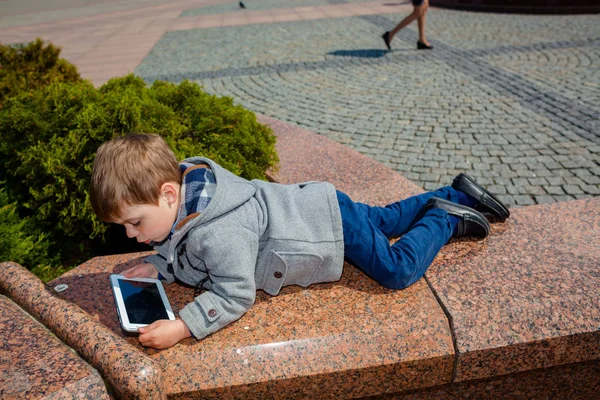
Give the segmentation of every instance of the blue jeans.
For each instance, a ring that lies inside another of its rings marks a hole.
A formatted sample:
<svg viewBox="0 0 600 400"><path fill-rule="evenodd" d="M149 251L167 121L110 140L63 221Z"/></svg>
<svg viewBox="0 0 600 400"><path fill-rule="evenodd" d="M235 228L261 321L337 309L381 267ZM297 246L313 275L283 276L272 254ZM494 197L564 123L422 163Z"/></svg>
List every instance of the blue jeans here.
<svg viewBox="0 0 600 400"><path fill-rule="evenodd" d="M439 251L448 241L453 233L449 216L446 211L439 209L431 209L425 212L424 207L427 201L434 196L458 203L457 191L448 185L435 191L421 194L381 207L371 206L361 203L354 202L345 194L338 191L337 196L341 211L346 259L382 285L392 289L402 289L416 282L425 272ZM391 246L388 239L403 236Z"/></svg>

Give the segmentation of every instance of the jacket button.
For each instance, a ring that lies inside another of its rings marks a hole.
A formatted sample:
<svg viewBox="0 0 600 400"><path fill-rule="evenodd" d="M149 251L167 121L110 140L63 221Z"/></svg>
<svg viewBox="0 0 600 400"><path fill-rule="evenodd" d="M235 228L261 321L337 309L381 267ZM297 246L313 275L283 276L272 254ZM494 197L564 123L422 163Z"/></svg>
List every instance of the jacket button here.
<svg viewBox="0 0 600 400"><path fill-rule="evenodd" d="M214 309L210 309L208 312L208 316L211 317L215 317L217 313L218 312Z"/></svg>
<svg viewBox="0 0 600 400"><path fill-rule="evenodd" d="M277 271L274 273L274 277L278 279L282 278L283 274L279 271Z"/></svg>

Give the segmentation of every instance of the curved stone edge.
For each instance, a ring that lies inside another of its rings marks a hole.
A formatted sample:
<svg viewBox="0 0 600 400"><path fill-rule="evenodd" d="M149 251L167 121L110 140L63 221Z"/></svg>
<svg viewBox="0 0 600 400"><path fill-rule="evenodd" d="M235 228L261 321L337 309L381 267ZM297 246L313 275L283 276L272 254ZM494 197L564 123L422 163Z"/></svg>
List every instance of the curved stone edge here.
<svg viewBox="0 0 600 400"><path fill-rule="evenodd" d="M62 341L75 350L89 363L98 370L111 385L119 397L125 399L140 398L166 399L161 369L157 363L93 319L79 307L54 295L49 287L24 267L14 262L2 262L0 266L0 290L59 337Z"/></svg>

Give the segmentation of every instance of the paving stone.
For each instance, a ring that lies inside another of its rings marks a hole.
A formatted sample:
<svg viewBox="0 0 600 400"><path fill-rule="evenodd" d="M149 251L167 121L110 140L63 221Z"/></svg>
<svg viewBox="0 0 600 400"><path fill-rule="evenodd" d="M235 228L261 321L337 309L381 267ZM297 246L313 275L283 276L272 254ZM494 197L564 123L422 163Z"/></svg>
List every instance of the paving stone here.
<svg viewBox="0 0 600 400"><path fill-rule="evenodd" d="M524 206L531 205L535 204L535 203L531 196L523 195L517 195L513 197L517 205Z"/></svg>
<svg viewBox="0 0 600 400"><path fill-rule="evenodd" d="M516 205L516 203L514 197L515 196L502 195L497 196L497 198L506 205L510 207Z"/></svg>
<svg viewBox="0 0 600 400"><path fill-rule="evenodd" d="M549 194L554 195L559 195L566 194L561 186L551 186L545 185L547 186L543 186L544 190Z"/></svg>
<svg viewBox="0 0 600 400"><path fill-rule="evenodd" d="M593 197L595 197L589 194L582 194L580 195L575 195L575 198L578 200L584 199L588 199Z"/></svg>
<svg viewBox="0 0 600 400"><path fill-rule="evenodd" d="M537 204L549 204L557 202L553 196L545 195L538 195L534 197Z"/></svg>
<svg viewBox="0 0 600 400"><path fill-rule="evenodd" d="M575 197L570 195L557 195L553 197L555 198L557 202L570 201L575 199Z"/></svg>
<svg viewBox="0 0 600 400"><path fill-rule="evenodd" d="M532 178L528 179L530 185L535 186L541 186L545 185L549 183L547 180L548 179L537 177L539 178Z"/></svg>
<svg viewBox="0 0 600 400"><path fill-rule="evenodd" d="M600 177L593 175L582 175L584 176L580 176L581 180L590 185L599 185L600 183Z"/></svg>
<svg viewBox="0 0 600 400"><path fill-rule="evenodd" d="M488 185L487 188L487 190L494 194L506 194L507 192L507 191L506 187L497 185Z"/></svg>
<svg viewBox="0 0 600 400"><path fill-rule="evenodd" d="M549 177L545 179L547 181L549 185L554 186L559 186L565 184L565 182L563 178L561 177Z"/></svg>
<svg viewBox="0 0 600 400"><path fill-rule="evenodd" d="M582 194L584 193L580 187L576 185L563 185L562 187L565 192L566 193L572 195Z"/></svg>
<svg viewBox="0 0 600 400"><path fill-rule="evenodd" d="M544 195L547 193L542 186L540 186L530 185L530 186L526 188L526 193L532 195Z"/></svg>
<svg viewBox="0 0 600 400"><path fill-rule="evenodd" d="M582 191L586 193L587 194L596 195L600 195L600 185L583 185L585 186L581 186Z"/></svg>

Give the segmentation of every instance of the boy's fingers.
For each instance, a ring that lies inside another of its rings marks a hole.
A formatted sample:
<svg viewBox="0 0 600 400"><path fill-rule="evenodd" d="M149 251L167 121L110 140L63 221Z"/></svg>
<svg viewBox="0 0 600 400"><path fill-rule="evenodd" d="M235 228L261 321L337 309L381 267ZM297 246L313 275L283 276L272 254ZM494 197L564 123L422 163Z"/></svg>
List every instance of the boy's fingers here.
<svg viewBox="0 0 600 400"><path fill-rule="evenodd" d="M146 334L150 332L154 329L155 329L157 325L156 325L158 321L155 321L155 322L149 325L142 327L138 328L138 333L140 333L140 342L142 338L142 335Z"/></svg>
<svg viewBox="0 0 600 400"><path fill-rule="evenodd" d="M150 331L155 329L162 324L161 323L162 320L158 320L154 322L146 327L147 331Z"/></svg>
<svg viewBox="0 0 600 400"><path fill-rule="evenodd" d="M139 340L142 345L147 347L151 347L153 343L152 342L152 338L148 336L150 335L148 334L143 334L139 336Z"/></svg>
<svg viewBox="0 0 600 400"><path fill-rule="evenodd" d="M151 264L143 263L145 264L140 264L130 268L120 274L128 278L143 277L158 277L158 271Z"/></svg>
<svg viewBox="0 0 600 400"><path fill-rule="evenodd" d="M140 332L139 340L142 345L146 347L161 348L158 344L160 339L152 330L161 325L155 323L146 327L141 328L140 327L138 331ZM155 326L151 326L155 324ZM144 331L141 330L144 329Z"/></svg>
<svg viewBox="0 0 600 400"><path fill-rule="evenodd" d="M150 330L148 328L150 327L142 327L144 328L139 328L140 335L139 336L140 343L145 346L153 346L154 336ZM144 331L141 330L144 329Z"/></svg>
<svg viewBox="0 0 600 400"><path fill-rule="evenodd" d="M141 333L148 333L159 327L162 323L163 320L157 320L151 324L144 327L139 328L138 331ZM143 328L143 332L142 330Z"/></svg>
<svg viewBox="0 0 600 400"><path fill-rule="evenodd" d="M138 267L132 267L122 272L122 275L128 278L130 278L138 276Z"/></svg>

